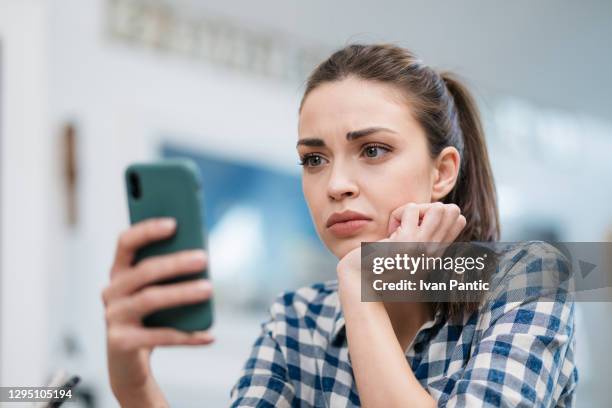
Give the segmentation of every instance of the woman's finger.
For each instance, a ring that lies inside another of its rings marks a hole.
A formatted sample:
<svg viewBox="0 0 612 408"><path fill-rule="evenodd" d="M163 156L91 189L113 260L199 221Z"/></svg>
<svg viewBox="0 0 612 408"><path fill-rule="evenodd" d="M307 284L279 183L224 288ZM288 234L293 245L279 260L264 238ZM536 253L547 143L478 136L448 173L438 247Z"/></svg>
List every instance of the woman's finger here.
<svg viewBox="0 0 612 408"><path fill-rule="evenodd" d="M134 295L135 299L134 304L136 314L139 318L158 310L172 307L200 302L211 297L212 293L212 286L209 280L203 279L196 279L191 281L162 285L153 285L145 289Z"/></svg>
<svg viewBox="0 0 612 408"><path fill-rule="evenodd" d="M108 325L119 322L139 322L143 317L157 310L204 301L212 296L212 285L208 279L196 279L177 283L152 285L140 291L133 295L117 299L115 302L109 304L106 309L106 319Z"/></svg>
<svg viewBox="0 0 612 408"><path fill-rule="evenodd" d="M460 207L453 203L449 204L444 204L442 218L431 239L435 242L446 242L447 237L449 234L449 230L454 226L457 219L461 213Z"/></svg>
<svg viewBox="0 0 612 408"><path fill-rule="evenodd" d="M454 242L457 237L458 237L465 227L467 223L466 219L464 215L460 214L456 219L453 224L448 230L443 242L447 242L450 243Z"/></svg>
<svg viewBox="0 0 612 408"><path fill-rule="evenodd" d="M388 223L388 227L387 236L388 236L394 233L401 224L401 215L405 206L404 204L403 206L396 208L390 215Z"/></svg>
<svg viewBox="0 0 612 408"><path fill-rule="evenodd" d="M433 242L433 238L435 233L441 222L444 214L444 205L440 202L431 203L431 206L426 213L423 218L419 233L419 238L420 242Z"/></svg>
<svg viewBox="0 0 612 408"><path fill-rule="evenodd" d="M111 270L111 277L119 271L131 266L137 249L149 243L169 237L176 227L176 221L172 218L164 217L145 220L135 224L120 234L117 244L113 266Z"/></svg>
<svg viewBox="0 0 612 408"><path fill-rule="evenodd" d="M429 203L417 203L411 202L397 208L391 213L388 224L388 235L391 235L401 225L403 226L402 230L415 230L419 225L421 220L428 209L432 205Z"/></svg>
<svg viewBox="0 0 612 408"><path fill-rule="evenodd" d="M214 336L209 331L185 332L169 328L159 328L157 329L145 329L143 335L143 340L144 346L154 347L155 346L178 345L194 345L209 344L215 340Z"/></svg>
<svg viewBox="0 0 612 408"><path fill-rule="evenodd" d="M169 278L198 272L202 270L206 265L208 261L207 252L202 249L187 250L169 254L149 257L144 259L135 266L130 273L122 274L118 275L105 290L104 298L108 301L134 293L144 287L159 281Z"/></svg>
<svg viewBox="0 0 612 408"><path fill-rule="evenodd" d="M215 341L214 335L208 331L185 332L170 328L145 328L140 326L126 325L122 325L110 329L108 338L112 348L123 351L130 351L140 349L144 347L152 348L158 346L181 345L201 345L211 343Z"/></svg>

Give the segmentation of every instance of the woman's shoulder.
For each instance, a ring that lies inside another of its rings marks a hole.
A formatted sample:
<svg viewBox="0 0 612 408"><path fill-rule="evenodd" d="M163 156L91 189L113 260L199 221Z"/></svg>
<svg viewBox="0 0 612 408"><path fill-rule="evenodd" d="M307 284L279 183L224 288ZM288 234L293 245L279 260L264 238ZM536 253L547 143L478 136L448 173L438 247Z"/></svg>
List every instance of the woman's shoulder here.
<svg viewBox="0 0 612 408"><path fill-rule="evenodd" d="M570 319L573 309L573 298L571 294L571 259L564 249L544 241L533 240L521 242L504 243L502 249L498 251L497 267L490 279L490 289L483 298L480 310L481 314L486 316L483 320L490 323L510 311L520 309L529 309L549 315L557 313L557 318Z"/></svg>
<svg viewBox="0 0 612 408"><path fill-rule="evenodd" d="M503 243L497 243L494 245L499 245L499 265L504 275L512 276L518 272L519 266L526 265L535 261L540 264L545 261L551 261L556 263L552 266L556 268L562 267L560 263L567 263L568 259L559 244L555 245L545 241L537 240L532 240L528 241Z"/></svg>
<svg viewBox="0 0 612 408"><path fill-rule="evenodd" d="M570 270L570 258L564 247L541 241L528 241L500 244L498 267L491 279L491 287L477 313L471 313L469 330L465 332L471 346L465 376L472 381L467 387L480 387L489 380L494 387L501 385L511 387L515 384L517 393L533 404L542 399L556 405L555 401L571 400L574 388L578 380L578 373L574 360L575 336L574 303L565 282Z"/></svg>
<svg viewBox="0 0 612 408"><path fill-rule="evenodd" d="M502 243L497 251L496 269L490 279L493 296L499 295L503 292L510 297L518 295L517 291L525 291L524 296L531 294L535 295L539 294L544 295L552 290L556 292L563 288L571 276L571 263L568 255L559 247L547 242L538 240L520 242Z"/></svg>

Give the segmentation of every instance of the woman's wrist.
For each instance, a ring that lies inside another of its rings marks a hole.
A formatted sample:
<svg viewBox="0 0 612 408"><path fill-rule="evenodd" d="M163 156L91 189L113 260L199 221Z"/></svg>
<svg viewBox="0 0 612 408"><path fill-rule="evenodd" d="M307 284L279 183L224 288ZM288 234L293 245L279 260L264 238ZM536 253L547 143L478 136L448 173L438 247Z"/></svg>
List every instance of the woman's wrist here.
<svg viewBox="0 0 612 408"><path fill-rule="evenodd" d="M140 407L144 406L158 408L167 408L170 406L157 383L156 383L154 379L150 379L141 387L133 387L130 389L114 391L115 396L120 404L122 408Z"/></svg>
<svg viewBox="0 0 612 408"><path fill-rule="evenodd" d="M343 301L354 301L355 299L360 302L360 296L361 286L359 272L351 269L350 266L346 266L339 263L337 269L337 275L339 291L339 294Z"/></svg>

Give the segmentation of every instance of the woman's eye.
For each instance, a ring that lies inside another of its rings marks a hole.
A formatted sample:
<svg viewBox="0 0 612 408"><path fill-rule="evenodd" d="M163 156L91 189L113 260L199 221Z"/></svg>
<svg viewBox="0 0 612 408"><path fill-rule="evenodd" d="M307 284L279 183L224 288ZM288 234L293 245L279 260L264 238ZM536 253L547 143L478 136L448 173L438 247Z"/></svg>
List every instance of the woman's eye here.
<svg viewBox="0 0 612 408"><path fill-rule="evenodd" d="M390 149L384 146L378 145L368 145L370 146L365 146L363 152L365 156L371 158L375 158L387 153L391 150Z"/></svg>
<svg viewBox="0 0 612 408"><path fill-rule="evenodd" d="M320 155L314 154L308 154L310 155L305 155L300 159L300 163L299 164L306 167L317 167L322 164L324 160Z"/></svg>

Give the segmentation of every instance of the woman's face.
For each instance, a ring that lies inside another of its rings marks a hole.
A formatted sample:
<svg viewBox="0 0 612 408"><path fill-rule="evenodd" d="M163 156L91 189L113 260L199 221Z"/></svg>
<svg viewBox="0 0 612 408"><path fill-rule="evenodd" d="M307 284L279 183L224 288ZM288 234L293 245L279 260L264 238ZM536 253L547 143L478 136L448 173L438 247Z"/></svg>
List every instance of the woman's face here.
<svg viewBox="0 0 612 408"><path fill-rule="evenodd" d="M339 81L325 83L315 88L305 99L299 118L298 154L304 163L302 182L303 191L318 234L327 247L339 258L360 245L361 241L376 241L387 237L389 218L393 210L409 202L432 202L432 188L439 176L436 163L429 156L425 132L411 114L409 107L398 90L391 85L349 77ZM329 229L327 225L330 215L349 210L362 214L367 220L337 224Z"/></svg>

